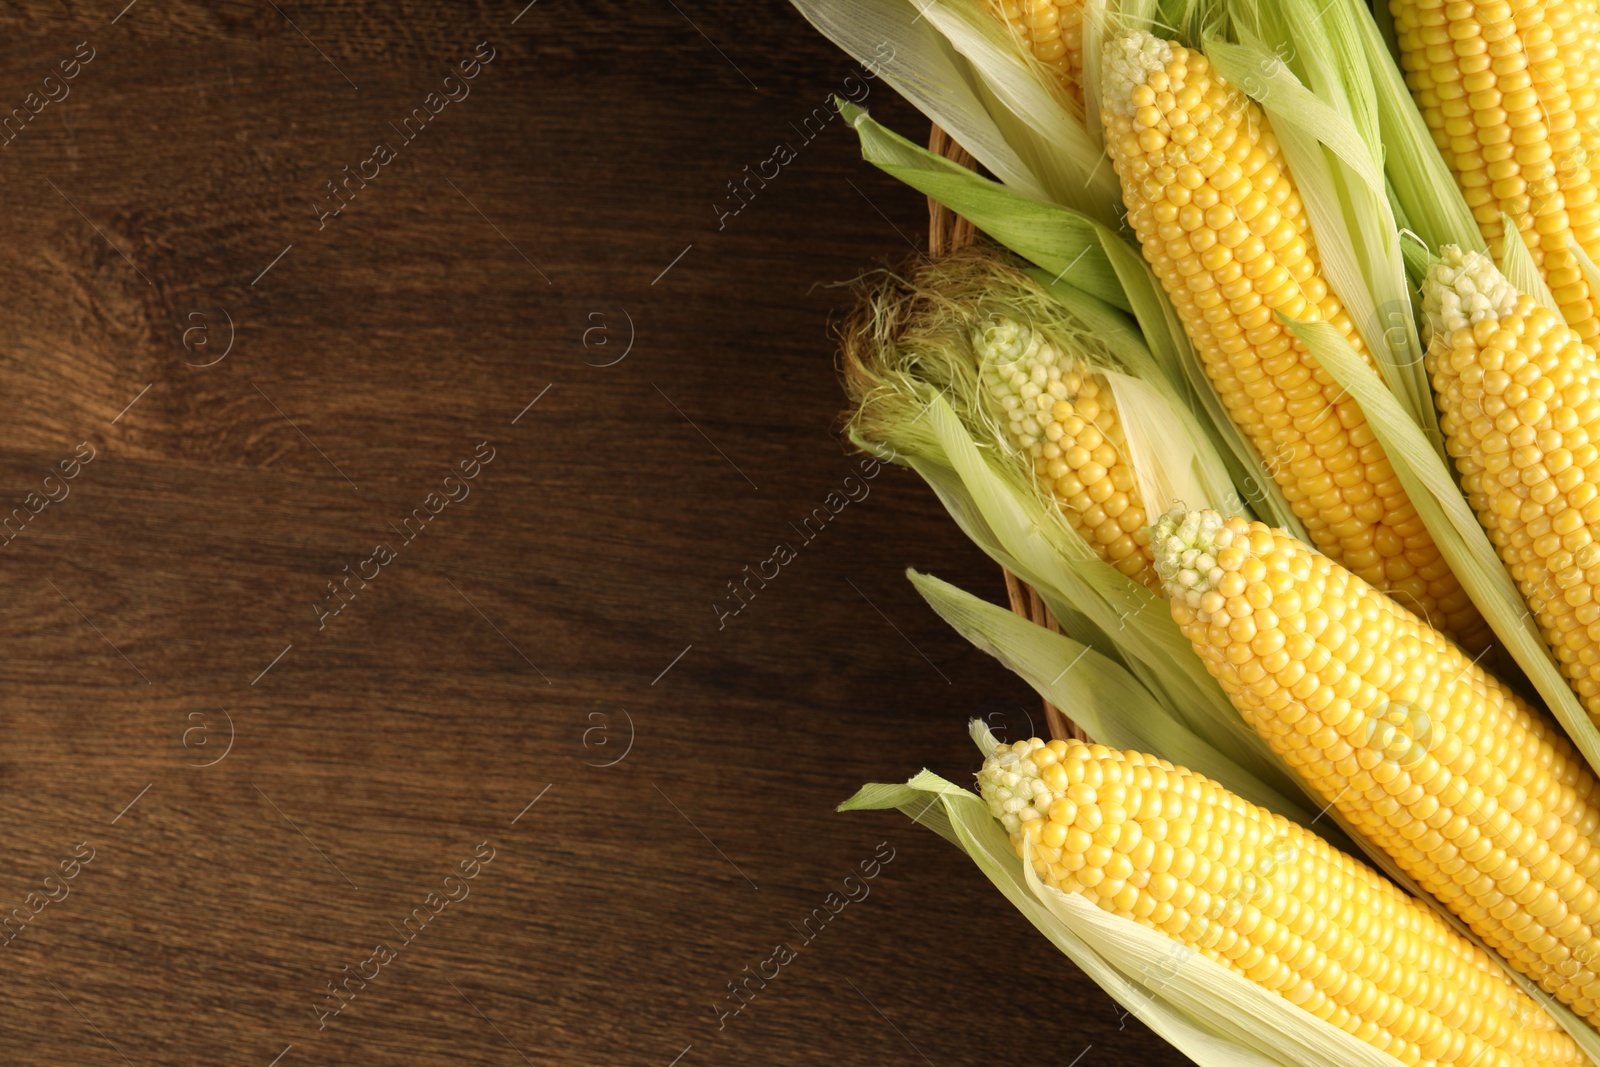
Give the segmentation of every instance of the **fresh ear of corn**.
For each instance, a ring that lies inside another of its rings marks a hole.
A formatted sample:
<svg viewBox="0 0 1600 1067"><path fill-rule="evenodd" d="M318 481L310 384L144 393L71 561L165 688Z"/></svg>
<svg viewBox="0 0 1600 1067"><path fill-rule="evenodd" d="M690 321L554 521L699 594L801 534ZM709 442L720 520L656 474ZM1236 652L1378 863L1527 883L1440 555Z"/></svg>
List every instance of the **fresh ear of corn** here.
<svg viewBox="0 0 1600 1067"><path fill-rule="evenodd" d="M1093 364L1064 352L1035 328L1001 315L973 329L972 342L991 413L1012 445L1028 457L1041 486L1047 487L1071 525L1103 560L1154 590L1161 586L1151 562L1143 498L1109 380Z"/></svg>
<svg viewBox="0 0 1600 1067"><path fill-rule="evenodd" d="M1295 1006L1288 1000L1161 931L1092 904L1083 893L1062 891L1040 880L1032 864L1021 861L1007 834L980 796L925 770L903 784L868 783L839 808L844 811L895 809L955 845L1036 930L1136 1019L1198 1067L1397 1067L1401 1061ZM1000 747L981 723L973 722L970 730L985 758ZM1541 1030L1543 1023L1519 1015L1514 1021ZM1066 1051L1063 1064L1080 1050L1075 1047Z"/></svg>
<svg viewBox="0 0 1600 1067"><path fill-rule="evenodd" d="M1135 333L1102 306L1098 328L1050 297L1042 286L986 248L956 252L905 281L888 281L874 290L842 335L845 382L856 408L850 419L853 432L896 450L916 450L906 431L926 429L925 403L907 396L920 383L950 399L978 440L1011 455L1093 554L1151 590L1160 591L1147 548L1148 517L1179 501L1202 499L1226 509L1236 497L1223 467L1196 423L1166 392L1129 373L1131 363L1153 376L1153 361Z"/></svg>
<svg viewBox="0 0 1600 1067"><path fill-rule="evenodd" d="M1083 104L1083 0L989 0L995 11L1010 27L1025 50L1043 65L1074 100Z"/></svg>
<svg viewBox="0 0 1600 1067"><path fill-rule="evenodd" d="M1130 223L1229 413L1253 444L1317 547L1409 604L1475 652L1487 645L1490 634L1438 552L1354 400L1341 390L1276 316L1296 321L1329 321L1363 354L1362 340L1319 271L1314 236L1271 131L1256 105L1213 73L1203 55L1139 31L1108 43L1103 116L1108 150L1120 176Z"/></svg>
<svg viewBox="0 0 1600 1067"><path fill-rule="evenodd" d="M1332 560L1259 523L1197 512L1164 516L1151 539L1175 619L1241 714L1324 800L1511 964L1591 1023L1600 1022L1600 805L1600 783L1556 728L1432 628Z"/></svg>
<svg viewBox="0 0 1600 1067"><path fill-rule="evenodd" d="M1433 332L1428 358L1449 453L1454 458L1465 493L1536 618L1548 646L1591 719L1600 720L1600 546L1592 533L1600 511L1600 366L1593 351L1555 313L1516 291L1486 257L1447 246L1423 283L1424 306Z"/></svg>
<svg viewBox="0 0 1600 1067"><path fill-rule="evenodd" d="M1517 3L1434 0L1389 0L1408 84L1492 251L1498 257L1505 232L1501 213L1511 217L1550 287L1568 324L1592 344L1600 335L1595 298L1572 247L1575 243L1592 258L1600 253L1600 207L1594 171L1600 163L1600 101L1594 80L1600 47L1594 5L1586 0L1521 0Z"/></svg>
<svg viewBox="0 0 1600 1067"><path fill-rule="evenodd" d="M1215 783L1156 757L1077 742L1033 739L1000 746L977 775L980 793L1044 884L1083 895L1103 909L1161 931L1404 1063L1452 1064L1468 1067L1583 1063L1580 1049L1475 946L1371 869L1332 848L1311 832L1229 793Z"/></svg>

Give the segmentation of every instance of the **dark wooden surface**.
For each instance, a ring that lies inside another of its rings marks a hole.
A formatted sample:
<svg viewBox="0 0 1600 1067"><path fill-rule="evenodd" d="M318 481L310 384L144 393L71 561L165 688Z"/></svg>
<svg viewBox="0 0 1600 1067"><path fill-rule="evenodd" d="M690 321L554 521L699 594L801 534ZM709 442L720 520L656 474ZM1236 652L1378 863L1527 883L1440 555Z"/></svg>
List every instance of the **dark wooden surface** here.
<svg viewBox="0 0 1600 1067"><path fill-rule="evenodd" d="M486 4L108 1L10 4L0 19L0 108L19 107L83 41L95 57L0 150L3 441L0 515L61 492L1 549L4 746L0 746L0 911L43 907L0 952L0 1062L18 1065L595 1064L979 1064L1016 1055L1083 1064L1180 1062L1037 937L955 850L896 814L834 814L861 781L902 779L924 765L963 781L976 766L963 721L993 711L1019 731L1033 699L1018 681L942 627L901 576L913 564L998 599L1001 581L908 473L887 469L723 629L713 605L855 469L835 433L839 400L826 324L847 305L835 282L924 245L925 205L861 162L841 121L806 143L793 130L854 68L783 3ZM884 841L895 855L869 887L720 1030L715 1005ZM483 40L495 59L321 229L322 184L361 162ZM476 847L495 858L319 1030L327 983L356 970ZM408 544L393 529L483 441L495 458ZM783 141L797 157L719 231L716 204ZM381 541L397 556L320 629L315 605ZM913 137L927 124L877 84L867 104ZM68 482L44 479L86 441L95 457ZM43 881L77 850L95 857L69 881Z"/></svg>

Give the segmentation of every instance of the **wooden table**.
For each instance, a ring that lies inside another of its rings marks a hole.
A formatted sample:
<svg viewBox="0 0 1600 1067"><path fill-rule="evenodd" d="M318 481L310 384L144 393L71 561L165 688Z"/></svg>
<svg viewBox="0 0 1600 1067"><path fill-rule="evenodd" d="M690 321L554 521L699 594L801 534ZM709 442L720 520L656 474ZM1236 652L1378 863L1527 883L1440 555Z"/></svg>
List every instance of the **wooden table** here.
<svg viewBox="0 0 1600 1067"><path fill-rule="evenodd" d="M457 4L146 0L59 4L24 0L0 20L3 189L5 447L0 453L4 646L3 837L0 1062L19 1065L598 1064L977 1064L1016 1054L1063 1063L1180 1062L1050 949L956 851L898 815L833 813L861 781L903 779L925 764L962 782L977 766L963 724L975 712L1022 731L1034 699L1020 682L944 628L903 580L909 564L999 598L1000 580L909 473L887 468L807 542L795 530L858 466L835 433L840 401L826 325L850 300L834 283L924 245L925 204L864 164L842 121L805 123L855 69L782 2ZM877 854L870 892L803 940L802 922ZM798 554L734 616L728 590L782 541ZM795 156L734 215L728 185L761 168L784 143ZM916 138L927 124L880 84L870 87L873 112ZM779 943L798 949L736 1015L728 986L766 969Z"/></svg>

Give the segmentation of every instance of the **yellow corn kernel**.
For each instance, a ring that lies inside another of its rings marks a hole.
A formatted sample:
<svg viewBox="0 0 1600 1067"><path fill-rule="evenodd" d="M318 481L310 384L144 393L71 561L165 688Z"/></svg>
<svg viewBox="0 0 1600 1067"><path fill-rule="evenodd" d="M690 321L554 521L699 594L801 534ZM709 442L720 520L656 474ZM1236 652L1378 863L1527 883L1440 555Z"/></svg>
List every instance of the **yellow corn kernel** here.
<svg viewBox="0 0 1600 1067"><path fill-rule="evenodd" d="M1110 385L1090 364L1066 354L1035 329L1006 318L996 318L972 332L988 409L1010 444L1029 458L1039 484L1048 490L1070 524L1105 562L1157 592L1161 583L1152 566L1143 498L1127 456L1127 446Z"/></svg>
<svg viewBox="0 0 1600 1067"><path fill-rule="evenodd" d="M1071 741L1033 739L1000 746L977 775L980 792L1042 881L1063 891L1080 893L1105 910L1164 932L1192 954L1202 954L1406 1063L1468 1067L1585 1063L1579 1047L1478 948L1375 872L1284 818L1243 800L1209 779L1149 755Z"/></svg>
<svg viewBox="0 0 1600 1067"><path fill-rule="evenodd" d="M1107 147L1121 180L1128 219L1229 414L1253 445L1317 548L1410 606L1475 653L1488 645L1490 632L1429 538L1354 398L1345 393L1273 314L1275 310L1296 321L1330 321L1365 355L1362 340L1321 273L1309 221L1264 115L1255 104L1216 75L1201 54L1137 31L1107 44L1103 117Z"/></svg>
<svg viewBox="0 0 1600 1067"><path fill-rule="evenodd" d="M1558 729L1424 622L1344 568L1277 530L1207 511L1168 515L1159 522L1151 540L1174 618L1242 716L1329 806L1336 807L1363 835L1517 969L1592 1023L1600 1023L1600 890L1600 783Z"/></svg>
<svg viewBox="0 0 1600 1067"><path fill-rule="evenodd" d="M1600 548L1585 514L1600 478L1600 368L1593 351L1556 314L1516 291L1486 256L1445 246L1423 285L1424 305L1433 332L1426 364L1432 376L1448 452L1453 457L1469 501L1528 604L1562 672L1592 719L1600 722Z"/></svg>
<svg viewBox="0 0 1600 1067"><path fill-rule="evenodd" d="M1415 100L1496 258L1502 257L1503 213L1514 221L1569 325L1592 345L1600 336L1595 296L1581 272L1571 246L1574 241L1592 258L1600 259L1600 209L1594 172L1600 160L1600 23L1592 0L1523 0L1515 5L1496 0L1389 0L1403 67Z"/></svg>
<svg viewBox="0 0 1600 1067"><path fill-rule="evenodd" d="M1078 104L1083 104L1083 24L1083 0L991 0L992 7L1012 29L1022 47L1048 69L1058 82Z"/></svg>

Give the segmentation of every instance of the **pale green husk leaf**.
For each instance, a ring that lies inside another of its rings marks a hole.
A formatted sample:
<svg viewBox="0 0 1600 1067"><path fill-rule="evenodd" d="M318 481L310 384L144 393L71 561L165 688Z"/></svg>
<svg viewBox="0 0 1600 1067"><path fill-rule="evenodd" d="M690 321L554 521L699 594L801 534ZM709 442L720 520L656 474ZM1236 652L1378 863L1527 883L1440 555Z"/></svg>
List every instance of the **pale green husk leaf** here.
<svg viewBox="0 0 1600 1067"><path fill-rule="evenodd" d="M1029 199L962 166L927 151L873 121L865 110L840 100L840 111L859 134L864 158L887 173L963 215L995 240L1082 290L1126 311L1129 307L1126 296L1102 246L1100 236L1103 227L1088 216L1066 207Z"/></svg>
<svg viewBox="0 0 1600 1067"><path fill-rule="evenodd" d="M1503 240L1504 254L1499 268L1514 288L1531 297L1546 308L1560 314L1560 310L1543 276L1535 263L1525 242L1520 239ZM1502 213L1502 224L1506 234L1513 235L1517 233L1516 225L1509 215Z"/></svg>
<svg viewBox="0 0 1600 1067"><path fill-rule="evenodd" d="M1149 515L1158 515L1194 500L1236 501L1238 497L1220 457L1209 448L1194 448L1196 430L1191 421L1173 417L1178 410L1155 386L1130 375L1109 371L1103 373L1112 390L1127 439L1127 460L1132 467Z"/></svg>
<svg viewBox="0 0 1600 1067"><path fill-rule="evenodd" d="M1075 104L1050 81L1039 65L1013 44L1008 27L972 0L913 3L909 0L794 0L796 7L818 30L911 101L1016 193L1031 200L1051 201L1077 209L1104 223L1114 224L1120 203L1114 174L1100 164L1099 145L1089 134Z"/></svg>
<svg viewBox="0 0 1600 1067"><path fill-rule="evenodd" d="M1039 145L1040 171L1051 174L1047 186L1054 201L1083 211L1104 223L1113 224L1121 209L1120 185L1111 167L1103 158L1098 141L1087 129L1082 107L1065 93L1051 74L1026 50L1020 47L1011 29L998 17L991 0L944 0L931 4L919 3L919 10L972 65L1003 106L991 109L1013 144ZM1014 116L1025 129L1015 129L1006 121Z"/></svg>
<svg viewBox="0 0 1600 1067"><path fill-rule="evenodd" d="M962 636L1009 667L1098 742L1116 748L1155 753L1215 780L1242 797L1304 825L1316 820L1317 812L1298 789L1288 795L1273 788L1182 722L1119 664L1066 635L1056 633L934 577L907 570L908 577L933 609Z"/></svg>
<svg viewBox="0 0 1600 1067"><path fill-rule="evenodd" d="M1103 47L1110 26L1107 0L1086 0L1083 7L1082 22L1083 66L1082 70L1085 119L1088 134L1095 145L1103 148L1103 130L1100 119Z"/></svg>
<svg viewBox="0 0 1600 1067"><path fill-rule="evenodd" d="M947 131L982 164L1019 193L1042 200L1049 195L1042 181L1028 168L1002 132L975 89L976 78L969 65L928 21L920 20L904 0L880 0L871 4L848 0L797 0L795 6L822 34L878 76Z"/></svg>

